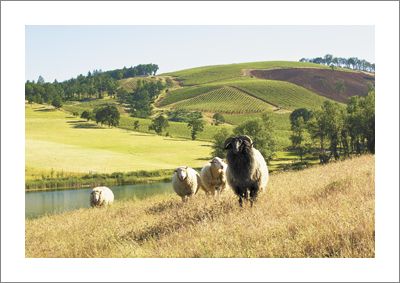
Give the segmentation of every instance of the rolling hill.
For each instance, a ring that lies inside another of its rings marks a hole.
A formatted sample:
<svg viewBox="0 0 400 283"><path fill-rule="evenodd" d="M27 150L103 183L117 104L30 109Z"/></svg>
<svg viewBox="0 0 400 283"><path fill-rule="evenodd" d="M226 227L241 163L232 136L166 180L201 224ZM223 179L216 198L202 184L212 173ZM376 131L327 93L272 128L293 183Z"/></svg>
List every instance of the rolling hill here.
<svg viewBox="0 0 400 283"><path fill-rule="evenodd" d="M325 100L336 101L341 104L351 95L364 95L374 80L374 76L369 74L349 70L339 69L332 70L326 66L312 63L277 61L269 62L256 62L200 67L163 74L156 76L127 78L119 81L119 87L131 92L136 86L138 80L160 80L165 82L168 78L172 79L172 86L163 91L153 104L154 108L153 116L175 110L199 111L203 112L206 122L205 128L198 138L203 140L212 141L215 134L223 127L231 131L235 125L256 117L260 117L261 113L268 112L275 125L278 146L281 150L290 145L290 130L289 115L295 108L307 108L313 110L319 109ZM121 117L120 128L148 133L151 120L131 117L124 111L124 107L120 106ZM100 103L119 103L113 99L75 103L68 103L63 107L70 112L75 111L90 110ZM170 136L182 138L190 138L190 132L185 122L171 122L167 132ZM217 127L212 125L212 114L218 112L224 115L226 123ZM135 121L141 122L139 128L132 128Z"/></svg>
<svg viewBox="0 0 400 283"><path fill-rule="evenodd" d="M283 61L268 61L264 62L254 62L233 64L209 66L200 67L162 74L164 75L168 75L176 78L182 85L187 86L198 85L241 77L246 73L246 70L253 69L266 69L289 68L309 67L310 68L329 68L326 66L310 63Z"/></svg>
<svg viewBox="0 0 400 283"><path fill-rule="evenodd" d="M193 110L214 112L227 113L245 113L260 112L272 110L274 106L262 100L249 95L245 92L236 88L229 86L222 86L222 87L194 97L189 99L183 100L170 106L179 109Z"/></svg>
<svg viewBox="0 0 400 283"><path fill-rule="evenodd" d="M311 63L276 61L270 62L259 62L212 66L202 67L167 73L180 83L182 87L169 92L158 102L160 107L205 94L214 88L233 87L249 95L260 99L276 107L291 110L302 107L313 109L319 108L327 98L344 104L348 97L355 95L366 95L370 84L374 85L374 75L343 69L330 70L327 66ZM212 100L223 99L223 97L219 97ZM216 91L214 95L220 95ZM191 102L197 103L195 99ZM188 108L190 103L186 102Z"/></svg>
<svg viewBox="0 0 400 283"><path fill-rule="evenodd" d="M374 85L375 80L373 75L361 72L349 72L334 70L307 68L294 68L292 69L257 70L250 70L249 75L262 79L283 81L290 82L308 89L319 95L341 102L346 102L349 97L356 95L365 96L368 92L369 84Z"/></svg>

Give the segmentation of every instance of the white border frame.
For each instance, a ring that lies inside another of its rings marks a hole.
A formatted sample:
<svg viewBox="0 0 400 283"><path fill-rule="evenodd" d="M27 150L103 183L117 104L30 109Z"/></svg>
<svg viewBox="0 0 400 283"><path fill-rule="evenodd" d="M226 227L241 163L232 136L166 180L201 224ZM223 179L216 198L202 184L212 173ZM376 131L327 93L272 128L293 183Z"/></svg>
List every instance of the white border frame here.
<svg viewBox="0 0 400 283"><path fill-rule="evenodd" d="M399 281L399 162L399 119L399 2L308 2L1 2L1 131L2 135L1 162L2 166L1 193L1 241L1 281L197 281ZM248 25L375 25L376 45L376 111L377 115L376 186L376 258L372 259L170 259L24 259L24 106L25 26L33 24L127 25L141 24ZM150 13L154 15L150 18L145 17Z"/></svg>

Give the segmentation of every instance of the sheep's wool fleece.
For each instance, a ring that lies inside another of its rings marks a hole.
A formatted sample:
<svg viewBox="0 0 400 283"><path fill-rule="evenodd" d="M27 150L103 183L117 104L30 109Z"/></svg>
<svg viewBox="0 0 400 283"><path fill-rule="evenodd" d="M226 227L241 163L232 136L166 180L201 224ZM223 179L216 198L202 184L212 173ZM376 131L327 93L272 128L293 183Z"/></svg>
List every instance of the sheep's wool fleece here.
<svg viewBox="0 0 400 283"><path fill-rule="evenodd" d="M101 191L102 193L98 202L97 201L96 203L91 194L90 202L91 206L101 206L111 204L114 200L114 195L112 191L112 190L107 187L101 186L103 187L97 187L93 188L91 192L96 191L100 192Z"/></svg>
<svg viewBox="0 0 400 283"><path fill-rule="evenodd" d="M256 160L257 160L258 166L259 169L261 174L259 182L260 182L260 189L261 191L265 191L266 190L269 177L269 174L267 165L264 158L260 152L257 149L253 148L253 152Z"/></svg>
<svg viewBox="0 0 400 283"><path fill-rule="evenodd" d="M205 191L214 191L215 187L221 187L223 190L226 184L226 179L225 174L226 176L226 170L227 166L224 166L222 173L215 172L215 170L212 172L210 171L214 169L213 167L212 169L212 164L206 164L202 169L200 174L203 187Z"/></svg>
<svg viewBox="0 0 400 283"><path fill-rule="evenodd" d="M252 147L254 159L253 167L251 169L251 179L253 180L257 180L257 181L259 185L260 192L266 191L269 175L268 168L264 158L260 152L256 149ZM228 165L226 176L227 174L227 180L229 185L233 188L236 184L238 182L242 184L245 184L242 182L250 182L250 180L236 180L234 176L230 171L230 167Z"/></svg>
<svg viewBox="0 0 400 283"><path fill-rule="evenodd" d="M185 196L189 196L195 194L201 185L200 179L200 175L193 169L189 167L186 169L187 173L187 177L186 179L182 181L178 178L177 173L174 173L172 180L173 188L176 193L181 197Z"/></svg>

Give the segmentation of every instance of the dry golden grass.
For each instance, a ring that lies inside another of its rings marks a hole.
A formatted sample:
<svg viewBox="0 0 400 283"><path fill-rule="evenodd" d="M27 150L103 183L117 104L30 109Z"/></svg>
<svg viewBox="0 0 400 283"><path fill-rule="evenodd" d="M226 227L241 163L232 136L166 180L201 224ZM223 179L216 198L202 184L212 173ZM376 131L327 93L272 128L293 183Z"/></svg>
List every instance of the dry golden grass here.
<svg viewBox="0 0 400 283"><path fill-rule="evenodd" d="M363 156L357 158L296 172L281 173L271 176L268 192L260 197L255 207L239 207L235 196L230 192L225 193L219 202L208 199L201 193L184 205L177 196L158 196L142 201L117 201L112 207L100 209L81 209L76 211L26 221L26 257L33 257L375 257L374 224L374 156Z"/></svg>

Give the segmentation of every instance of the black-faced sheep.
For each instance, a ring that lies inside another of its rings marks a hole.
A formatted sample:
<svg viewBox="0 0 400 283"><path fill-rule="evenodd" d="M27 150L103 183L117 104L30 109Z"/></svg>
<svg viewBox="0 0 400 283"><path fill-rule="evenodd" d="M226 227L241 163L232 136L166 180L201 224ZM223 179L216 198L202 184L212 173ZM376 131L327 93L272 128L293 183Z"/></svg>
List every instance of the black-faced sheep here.
<svg viewBox="0 0 400 283"><path fill-rule="evenodd" d="M90 197L90 205L93 207L99 207L107 205L110 205L114 200L114 195L112 191L107 187L101 186L103 187L96 187L91 190Z"/></svg>
<svg viewBox="0 0 400 283"><path fill-rule="evenodd" d="M215 196L216 191L219 198L220 193L225 189L227 184L226 177L226 173L227 165L222 159L218 157L214 157L210 162L203 167L200 173L201 180L202 184L202 187L206 193Z"/></svg>
<svg viewBox="0 0 400 283"><path fill-rule="evenodd" d="M243 204L243 200L250 200L252 206L257 197L258 193L266 190L269 176L267 165L264 158L260 152L253 147L253 143L250 137L246 136L238 136L236 137L228 138L225 142L224 146L227 151L227 162L228 166L227 171L227 179L228 183L232 188L235 194L239 196L239 203L241 207Z"/></svg>
<svg viewBox="0 0 400 283"><path fill-rule="evenodd" d="M201 186L201 182L199 173L192 168L185 166L179 166L174 172L172 179L172 183L174 191L181 197L183 202L186 202L188 198L192 196L197 193L197 192Z"/></svg>

